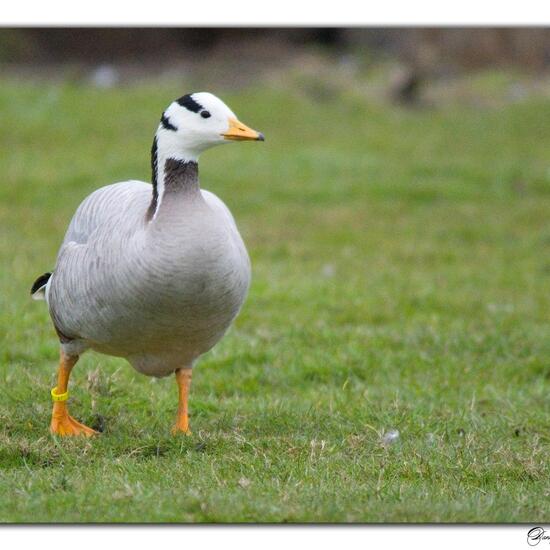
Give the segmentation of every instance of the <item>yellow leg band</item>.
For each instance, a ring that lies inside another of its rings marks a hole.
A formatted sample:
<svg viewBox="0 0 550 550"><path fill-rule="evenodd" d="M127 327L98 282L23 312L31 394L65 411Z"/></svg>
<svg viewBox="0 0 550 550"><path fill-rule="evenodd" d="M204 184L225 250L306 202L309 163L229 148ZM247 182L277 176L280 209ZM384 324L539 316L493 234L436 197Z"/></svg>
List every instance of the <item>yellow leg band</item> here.
<svg viewBox="0 0 550 550"><path fill-rule="evenodd" d="M57 402L66 401L68 398L69 392L67 391L61 394L56 394L57 387L53 387L55 388L52 388L51 393L52 401Z"/></svg>

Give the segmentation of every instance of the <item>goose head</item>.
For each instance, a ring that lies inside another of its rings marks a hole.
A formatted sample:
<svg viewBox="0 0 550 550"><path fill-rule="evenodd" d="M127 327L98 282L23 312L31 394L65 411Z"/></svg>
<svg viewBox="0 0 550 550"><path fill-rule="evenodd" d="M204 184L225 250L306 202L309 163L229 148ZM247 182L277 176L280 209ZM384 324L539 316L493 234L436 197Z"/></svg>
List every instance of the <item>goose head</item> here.
<svg viewBox="0 0 550 550"><path fill-rule="evenodd" d="M163 152L164 156L181 160L196 161L202 152L214 146L235 141L264 141L263 134L250 128L238 120L236 116L222 100L210 93L204 92L185 95L171 103L162 116L156 135L158 150Z"/></svg>

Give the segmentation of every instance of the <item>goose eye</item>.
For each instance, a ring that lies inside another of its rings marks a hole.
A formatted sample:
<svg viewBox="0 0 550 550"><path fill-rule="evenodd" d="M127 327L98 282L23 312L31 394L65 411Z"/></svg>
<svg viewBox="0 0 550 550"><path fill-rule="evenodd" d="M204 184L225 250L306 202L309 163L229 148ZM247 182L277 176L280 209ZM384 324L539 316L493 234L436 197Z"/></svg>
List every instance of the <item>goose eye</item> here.
<svg viewBox="0 0 550 550"><path fill-rule="evenodd" d="M205 118L209 118L211 116L210 112L209 112L205 110L204 109L201 113L201 117L207 119Z"/></svg>

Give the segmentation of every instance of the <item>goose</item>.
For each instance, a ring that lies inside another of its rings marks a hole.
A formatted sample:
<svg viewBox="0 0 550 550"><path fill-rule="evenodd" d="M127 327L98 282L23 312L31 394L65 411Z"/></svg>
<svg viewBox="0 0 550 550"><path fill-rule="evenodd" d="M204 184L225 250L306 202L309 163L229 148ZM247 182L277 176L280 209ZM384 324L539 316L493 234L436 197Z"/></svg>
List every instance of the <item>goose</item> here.
<svg viewBox="0 0 550 550"><path fill-rule="evenodd" d="M31 288L32 298L46 301L52 322L60 343L60 356L56 386L50 391L53 402L50 432L59 436L94 435L99 433L70 416L67 403L69 377L80 356L87 350L124 358L141 374L162 378L174 373L178 388L179 402L173 434L189 434L188 401L193 367L200 356L210 350L223 336L241 309L248 291L251 273L249 256L231 213L222 200L199 186L198 158L202 152L216 145L237 141L264 141L263 134L244 125L222 100L207 91L185 95L171 103L161 116L151 150L152 184L133 180L101 187L84 199L74 214L58 253L54 270L38 277Z"/></svg>

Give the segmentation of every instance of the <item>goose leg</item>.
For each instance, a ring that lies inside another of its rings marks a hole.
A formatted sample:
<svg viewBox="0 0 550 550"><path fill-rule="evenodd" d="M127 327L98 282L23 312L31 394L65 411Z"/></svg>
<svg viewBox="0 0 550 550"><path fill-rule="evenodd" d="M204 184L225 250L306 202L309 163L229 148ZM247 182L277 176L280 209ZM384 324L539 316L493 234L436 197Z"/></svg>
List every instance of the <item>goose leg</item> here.
<svg viewBox="0 0 550 550"><path fill-rule="evenodd" d="M94 430L80 423L69 415L66 401L68 397L67 387L71 371L78 360L78 356L70 356L61 351L60 354L60 365L59 363L57 386L52 391L52 398L54 402L50 427L51 434L62 436L69 436L80 435L91 436L98 433Z"/></svg>
<svg viewBox="0 0 550 550"><path fill-rule="evenodd" d="M191 384L192 369L177 369L175 372L176 380L179 392L179 402L176 422L172 430L172 434L175 435L179 433L183 433L186 435L191 435L191 432L189 428L188 411L188 397Z"/></svg>

